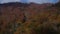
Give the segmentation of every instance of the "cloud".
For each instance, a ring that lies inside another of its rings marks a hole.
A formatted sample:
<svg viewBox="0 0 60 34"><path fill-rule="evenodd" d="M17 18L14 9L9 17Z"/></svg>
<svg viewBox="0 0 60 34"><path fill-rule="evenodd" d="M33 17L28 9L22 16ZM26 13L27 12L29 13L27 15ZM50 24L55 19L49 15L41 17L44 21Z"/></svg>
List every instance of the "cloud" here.
<svg viewBox="0 0 60 34"><path fill-rule="evenodd" d="M13 2L24 2L22 3L28 2L28 3L32 2L41 4L42 3L54 3L58 1L59 0L0 0L0 3L4 3Z"/></svg>
<svg viewBox="0 0 60 34"><path fill-rule="evenodd" d="M13 2L20 2L20 0L1 0L0 3L4 3Z"/></svg>
<svg viewBox="0 0 60 34"><path fill-rule="evenodd" d="M59 1L57 0L29 0L29 2L41 3L55 3Z"/></svg>

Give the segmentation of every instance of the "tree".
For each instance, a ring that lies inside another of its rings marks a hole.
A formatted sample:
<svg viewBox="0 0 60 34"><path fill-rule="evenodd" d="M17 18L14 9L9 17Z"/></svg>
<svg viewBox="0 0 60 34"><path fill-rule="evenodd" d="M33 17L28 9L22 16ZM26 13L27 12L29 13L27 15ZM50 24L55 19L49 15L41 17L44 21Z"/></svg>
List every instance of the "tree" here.
<svg viewBox="0 0 60 34"><path fill-rule="evenodd" d="M60 7L60 2L60 0L59 1L59 3L58 1L55 5L56 7Z"/></svg>

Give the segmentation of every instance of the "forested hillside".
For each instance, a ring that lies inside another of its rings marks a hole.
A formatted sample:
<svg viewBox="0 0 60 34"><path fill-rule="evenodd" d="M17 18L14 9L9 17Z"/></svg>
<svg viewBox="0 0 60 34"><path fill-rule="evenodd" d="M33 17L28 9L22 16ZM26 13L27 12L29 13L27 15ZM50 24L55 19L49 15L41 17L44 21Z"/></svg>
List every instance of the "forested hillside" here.
<svg viewBox="0 0 60 34"><path fill-rule="evenodd" d="M0 34L60 34L60 3L52 4L51 3L39 4L32 3L28 4L24 3L20 3L16 2L17 3L10 3L0 4Z"/></svg>

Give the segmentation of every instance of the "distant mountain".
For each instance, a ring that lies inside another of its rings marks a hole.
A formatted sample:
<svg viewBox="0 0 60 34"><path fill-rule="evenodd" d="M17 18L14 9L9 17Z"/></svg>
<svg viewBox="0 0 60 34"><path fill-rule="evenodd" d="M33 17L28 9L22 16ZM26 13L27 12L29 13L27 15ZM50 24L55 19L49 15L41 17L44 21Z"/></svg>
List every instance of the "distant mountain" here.
<svg viewBox="0 0 60 34"><path fill-rule="evenodd" d="M30 4L15 2L17 3L12 2L10 3L8 3L0 4L0 34L58 34L59 33L60 34L60 28L59 30L60 22L60 10L59 7L58 9L56 5L60 6L58 5L60 4L53 5L55 4L48 3L42 4L30 3Z"/></svg>

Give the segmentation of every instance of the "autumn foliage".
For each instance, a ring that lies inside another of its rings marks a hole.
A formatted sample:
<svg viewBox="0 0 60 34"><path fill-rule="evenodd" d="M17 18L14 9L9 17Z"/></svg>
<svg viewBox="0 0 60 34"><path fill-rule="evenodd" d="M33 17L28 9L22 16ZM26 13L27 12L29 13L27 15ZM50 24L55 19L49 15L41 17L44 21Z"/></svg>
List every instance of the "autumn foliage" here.
<svg viewBox="0 0 60 34"><path fill-rule="evenodd" d="M52 4L48 3L44 4L40 4L30 3L31 4L20 3L16 2L18 3L10 3L0 4L0 34L60 34L60 7L58 7ZM56 5L57 5L57 4L56 3Z"/></svg>

